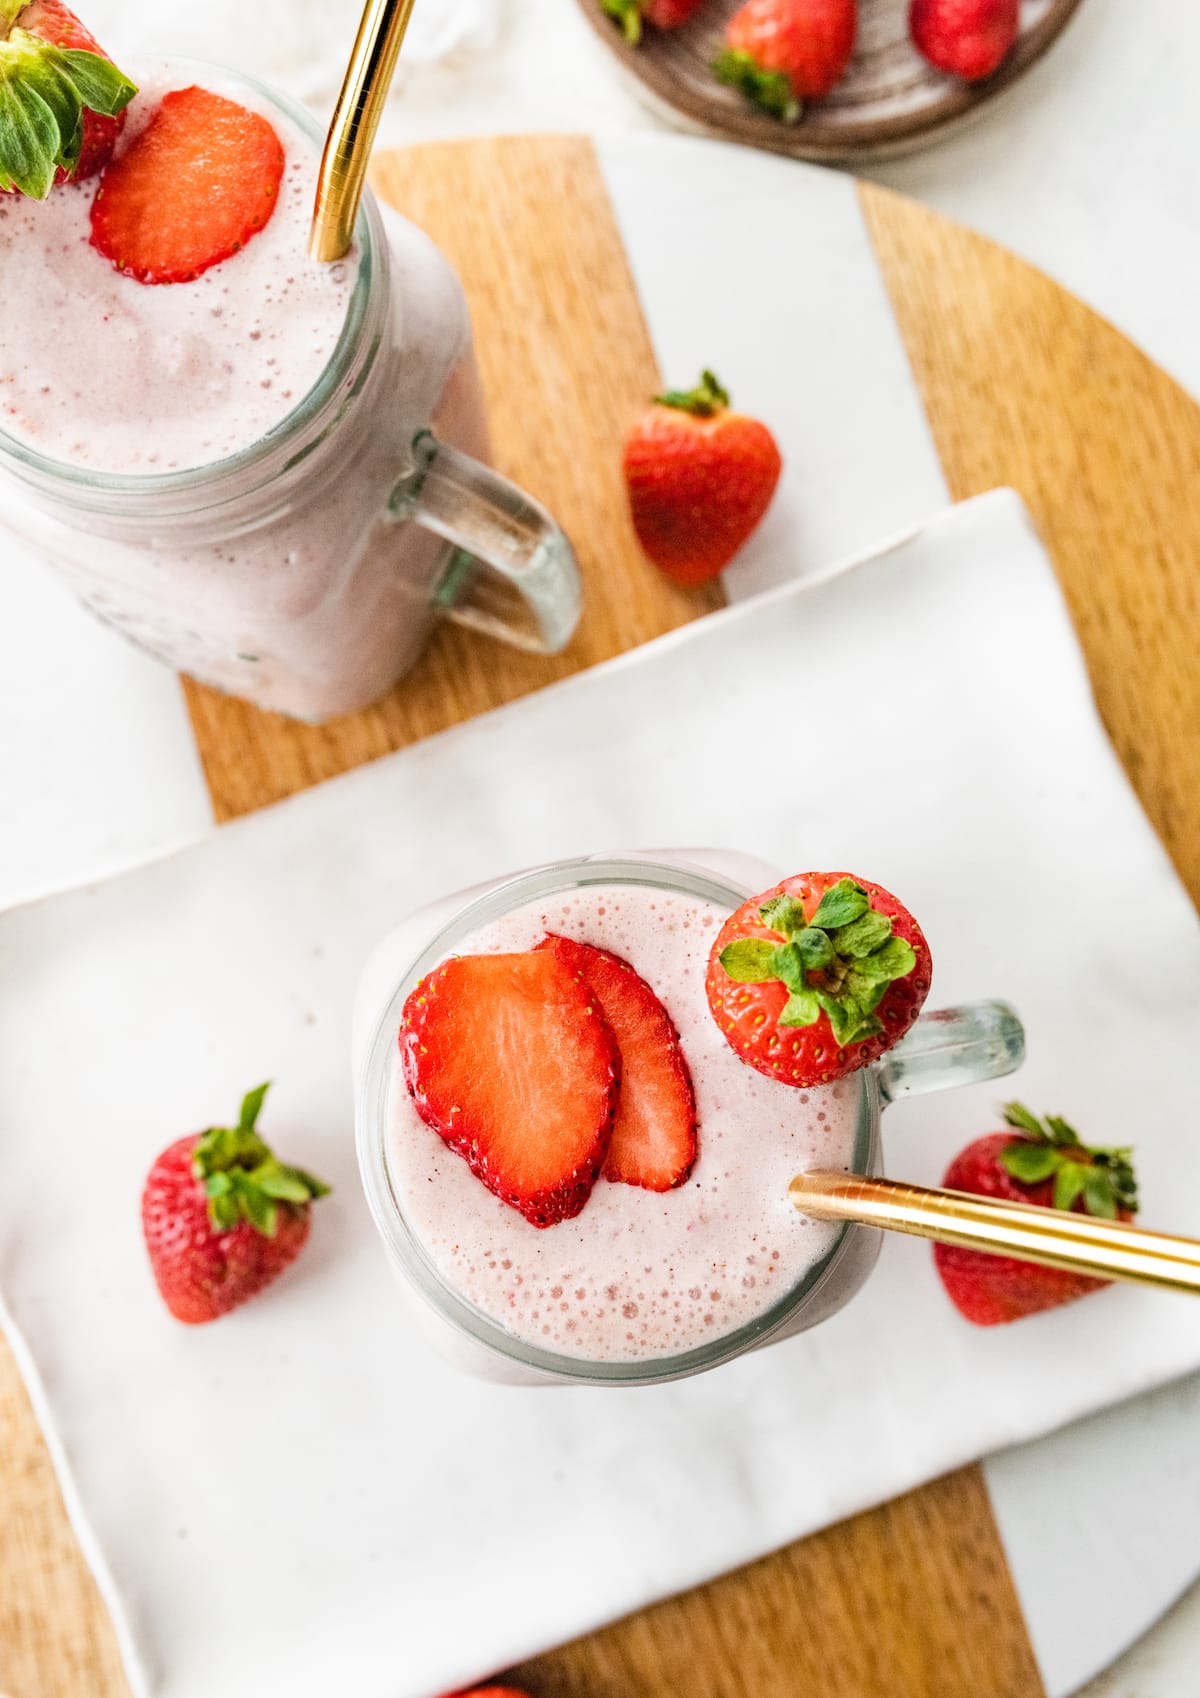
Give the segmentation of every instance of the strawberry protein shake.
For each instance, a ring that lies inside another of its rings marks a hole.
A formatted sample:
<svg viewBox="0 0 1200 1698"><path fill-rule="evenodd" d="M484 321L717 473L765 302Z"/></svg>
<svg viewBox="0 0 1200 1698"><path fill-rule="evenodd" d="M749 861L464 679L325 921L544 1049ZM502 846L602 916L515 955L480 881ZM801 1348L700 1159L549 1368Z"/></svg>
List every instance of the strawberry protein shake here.
<svg viewBox="0 0 1200 1698"><path fill-rule="evenodd" d="M716 902L644 885L610 884L527 903L467 935L458 947L464 956L533 950L548 933L582 941L634 963L676 1026L694 1089L699 1154L683 1181L661 1192L600 1179L580 1214L540 1231L479 1183L469 1166L424 1124L404 1083L402 1056L397 1045L391 1103L390 1166L398 1200L420 1245L446 1280L469 1302L517 1336L556 1352L598 1361L634 1361L683 1355L752 1323L797 1287L834 1244L836 1227L803 1219L788 1202L788 1181L804 1166L850 1166L860 1108L858 1083L852 1078L812 1091L796 1091L747 1069L721 1037L707 1006L703 980L708 955L726 913Z"/></svg>
<svg viewBox="0 0 1200 1698"><path fill-rule="evenodd" d="M317 383L341 336L359 270L357 251L333 266L317 265L304 256L317 168L311 142L292 120L259 93L218 74L205 74L205 87L270 120L285 161L275 209L267 224L238 252L189 281L150 288L115 267L90 242L94 183L65 185L42 202L15 196L0 202L0 261L8 288L40 304L38 313L0 319L0 429L51 459L101 473L179 472L221 460L248 448L285 418ZM138 68L139 92L127 111L121 147L134 140L181 78L167 63ZM465 337L460 323L452 325L451 348Z"/></svg>
<svg viewBox="0 0 1200 1698"><path fill-rule="evenodd" d="M472 1372L514 1383L650 1383L684 1377L816 1325L841 1309L864 1283L878 1254L878 1232L804 1217L789 1201L788 1185L799 1171L878 1172L880 1109L890 1098L1009 1073L1024 1054L1020 1023L1004 1004L980 1003L919 1018L931 981L930 948L912 914L883 887L847 873L803 873L778 883L771 867L745 854L707 850L574 859L493 883L422 909L385 937L363 972L355 1015L358 1156L369 1204L396 1273L438 1345Z"/></svg>
<svg viewBox="0 0 1200 1698"><path fill-rule="evenodd" d="M578 578L569 544L547 514L486 466L488 439L465 299L450 265L418 229L364 197L351 252L330 266L306 254L322 138L308 117L249 80L214 67L164 61L134 66L138 92L98 52L31 42L33 24L74 43L83 27L55 0L36 0L11 21L0 0L0 81L45 76L44 55L79 78L85 110L82 153L64 136L41 170L16 184L0 106L0 172L24 192L0 197L0 261L8 286L40 311L0 319L0 524L53 564L96 616L183 671L260 706L316 722L373 702L412 664L439 612L536 649L560 648L578 619ZM471 607L479 565L490 565L520 591L516 602ZM95 137L87 98L122 106Z"/></svg>

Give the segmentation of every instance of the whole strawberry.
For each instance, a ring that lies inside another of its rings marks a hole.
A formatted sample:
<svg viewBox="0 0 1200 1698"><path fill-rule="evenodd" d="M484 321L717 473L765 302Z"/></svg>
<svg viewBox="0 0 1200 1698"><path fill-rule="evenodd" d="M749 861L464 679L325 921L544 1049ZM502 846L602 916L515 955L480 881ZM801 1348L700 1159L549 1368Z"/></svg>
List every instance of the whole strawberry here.
<svg viewBox="0 0 1200 1698"><path fill-rule="evenodd" d="M842 873L807 873L794 876L742 905L724 924L712 947L705 981L710 1008L726 1039L743 1061L780 1082L803 1088L828 1083L868 1064L897 1042L915 1021L931 985L931 959L924 935L908 910L884 888Z"/></svg>
<svg viewBox="0 0 1200 1698"><path fill-rule="evenodd" d="M55 183L86 178L98 171L111 156L125 118L125 109L137 89L113 64L78 18L59 0L35 0L29 4L0 0L0 191L16 190L34 199L46 199Z"/></svg>
<svg viewBox="0 0 1200 1698"><path fill-rule="evenodd" d="M728 21L724 47L712 65L718 79L739 89L751 102L783 122L795 122L801 117L803 101L819 99L831 92L843 75L852 56L857 32L857 0L749 0Z"/></svg>
<svg viewBox="0 0 1200 1698"><path fill-rule="evenodd" d="M909 24L913 42L922 55L937 68L971 82L986 78L995 72L1011 50L1019 32L1019 0L911 0Z"/></svg>
<svg viewBox="0 0 1200 1698"><path fill-rule="evenodd" d="M1136 1181L1129 1148L1088 1147L1062 1118L1048 1115L1041 1122L1019 1103L1009 1103L1002 1112L1009 1130L983 1136L965 1148L949 1166L943 1182L947 1188L998 1199L1089 1214L1104 1220L1131 1220L1138 1209ZM1002 1324L1070 1302L1102 1288L1107 1282L1063 1270L943 1244L934 1245L935 1266L952 1301L966 1319L979 1326Z"/></svg>
<svg viewBox="0 0 1200 1698"><path fill-rule="evenodd" d="M701 584L721 571L749 538L770 505L782 468L782 459L771 432L761 422L729 409L729 396L709 370L693 391L663 393L628 433L624 449L624 470L633 523L640 543L648 557L669 576L686 587Z"/></svg>
<svg viewBox="0 0 1200 1698"><path fill-rule="evenodd" d="M626 39L633 46L641 41L643 20L658 29L667 30L675 29L688 21L698 9L703 0L600 0L603 11L619 24Z"/></svg>
<svg viewBox="0 0 1200 1698"><path fill-rule="evenodd" d="M330 1189L308 1172L280 1164L254 1129L268 1086L264 1084L245 1096L236 1128L214 1128L178 1139L159 1155L148 1174L142 1197L142 1225L154 1277L168 1309L180 1321L194 1325L214 1320L257 1294L297 1258L309 1234L311 1202Z"/></svg>

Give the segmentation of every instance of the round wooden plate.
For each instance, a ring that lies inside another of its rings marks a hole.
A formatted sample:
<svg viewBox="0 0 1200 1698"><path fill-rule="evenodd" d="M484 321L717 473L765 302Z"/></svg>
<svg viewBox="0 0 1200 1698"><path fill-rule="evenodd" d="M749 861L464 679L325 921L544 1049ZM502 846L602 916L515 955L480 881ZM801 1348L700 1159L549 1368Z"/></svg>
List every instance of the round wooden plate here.
<svg viewBox="0 0 1200 1698"><path fill-rule="evenodd" d="M1018 78L1048 50L1080 4L1080 0L1022 0L1020 38L1007 60L991 78L971 86L935 70L914 49L907 28L908 0L862 0L856 54L842 82L824 101L809 103L798 122L789 126L753 108L738 91L720 85L710 69L728 19L742 0L706 0L691 23L670 32L646 27L640 46L632 47L597 0L577 0L596 33L653 102L708 133L821 163L868 160L928 146L974 114Z"/></svg>

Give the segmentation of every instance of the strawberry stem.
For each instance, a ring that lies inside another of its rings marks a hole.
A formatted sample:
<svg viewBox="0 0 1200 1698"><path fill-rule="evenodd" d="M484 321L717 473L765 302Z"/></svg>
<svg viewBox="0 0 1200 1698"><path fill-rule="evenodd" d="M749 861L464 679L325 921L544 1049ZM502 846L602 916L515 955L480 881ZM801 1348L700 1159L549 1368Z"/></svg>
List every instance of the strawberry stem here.
<svg viewBox="0 0 1200 1698"><path fill-rule="evenodd" d="M764 924L786 940L780 943L757 937L738 938L725 947L718 959L731 980L744 983L780 981L790 993L778 1020L782 1026L810 1027L825 1012L838 1045L844 1049L884 1030L875 1012L891 983L913 971L917 959L909 942L894 935L891 919L871 908L866 890L850 878L842 878L824 893L810 921L801 901L787 894L774 898L759 909Z"/></svg>
<svg viewBox="0 0 1200 1698"><path fill-rule="evenodd" d="M244 1219L267 1238L277 1232L279 1204L302 1208L331 1189L309 1172L281 1164L254 1129L270 1084L266 1082L250 1092L243 1099L236 1127L208 1129L199 1139L193 1153L193 1170L207 1193L209 1218L216 1231L228 1231Z"/></svg>
<svg viewBox="0 0 1200 1698"><path fill-rule="evenodd" d="M626 40L631 46L639 45L642 35L642 14L640 0L601 0L602 10L619 25Z"/></svg>
<svg viewBox="0 0 1200 1698"><path fill-rule="evenodd" d="M121 112L137 92L135 86L102 54L75 48L60 48L17 26L0 41L0 191L15 189L34 200L48 197L59 168L69 173L79 161L85 109L111 118Z"/></svg>
<svg viewBox="0 0 1200 1698"><path fill-rule="evenodd" d="M1062 1117L1047 1115L1041 1121L1017 1101L1003 1106L1004 1121L1022 1134L999 1153L1004 1169L1022 1185L1037 1185L1054 1179L1053 1207L1067 1211L1082 1199L1083 1211L1102 1219L1115 1219L1123 1213L1136 1214L1138 1206L1136 1177L1130 1147L1084 1146L1076 1131Z"/></svg>
<svg viewBox="0 0 1200 1698"><path fill-rule="evenodd" d="M762 69L750 54L744 51L725 48L718 54L712 68L719 80L737 89L756 106L781 121L789 124L797 122L802 114L802 105L796 97L790 80L784 72Z"/></svg>
<svg viewBox="0 0 1200 1698"><path fill-rule="evenodd" d="M711 370L704 370L699 385L688 391L667 391L654 397L655 404L686 412L697 417L709 417L730 405L730 398Z"/></svg>

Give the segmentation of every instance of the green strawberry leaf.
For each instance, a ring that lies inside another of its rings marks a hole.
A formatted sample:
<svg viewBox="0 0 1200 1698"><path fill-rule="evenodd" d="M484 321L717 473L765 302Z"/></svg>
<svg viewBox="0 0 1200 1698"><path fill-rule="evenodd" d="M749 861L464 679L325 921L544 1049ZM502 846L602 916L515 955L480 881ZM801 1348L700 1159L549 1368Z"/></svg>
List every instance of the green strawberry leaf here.
<svg viewBox="0 0 1200 1698"><path fill-rule="evenodd" d="M892 919L873 910L869 910L851 923L833 927L830 934L833 946L841 957L857 960L873 955L892 937Z"/></svg>
<svg viewBox="0 0 1200 1698"><path fill-rule="evenodd" d="M268 1081L246 1094L241 1105L238 1126L238 1131L251 1131L254 1127L270 1086Z"/></svg>
<svg viewBox="0 0 1200 1698"><path fill-rule="evenodd" d="M244 1096L238 1126L208 1129L197 1141L193 1154L193 1171L205 1187L210 1222L217 1231L228 1231L244 1220L265 1236L273 1237L278 1230L280 1206L304 1210L314 1200L329 1193L329 1187L306 1171L280 1162L253 1128L270 1085L264 1084Z"/></svg>
<svg viewBox="0 0 1200 1698"><path fill-rule="evenodd" d="M1117 1218L1118 1210L1111 1174L1102 1166L1092 1166L1084 1169L1083 1193L1087 1212L1097 1218L1113 1220Z"/></svg>
<svg viewBox="0 0 1200 1698"><path fill-rule="evenodd" d="M828 931L836 930L847 926L869 912L870 904L866 891L853 880L847 877L840 880L824 893L810 924Z"/></svg>
<svg viewBox="0 0 1200 1698"><path fill-rule="evenodd" d="M1055 1181L1053 1204L1055 1209L1066 1211L1071 1208L1084 1189L1087 1169L1076 1163L1064 1162L1060 1165Z"/></svg>
<svg viewBox="0 0 1200 1698"><path fill-rule="evenodd" d="M821 1005L816 992L806 988L801 991L791 993L779 1017L779 1024L783 1026L796 1027L805 1027L813 1025L820 1016Z"/></svg>
<svg viewBox="0 0 1200 1698"><path fill-rule="evenodd" d="M786 123L797 123L802 113L802 107L793 90L790 78L782 72L762 70L748 52L724 48L716 56L711 67L719 80L738 89L752 102L771 115Z"/></svg>
<svg viewBox="0 0 1200 1698"><path fill-rule="evenodd" d="M1009 1125L1027 1132L1037 1139L1046 1139L1046 1133L1042 1123L1023 1105L1017 1102L1012 1102L1003 1106L1002 1112L1005 1122Z"/></svg>
<svg viewBox="0 0 1200 1698"><path fill-rule="evenodd" d="M871 955L855 960L854 972L870 983L884 987L893 980L905 977L916 965L915 952L906 940L892 936L877 950Z"/></svg>
<svg viewBox="0 0 1200 1698"><path fill-rule="evenodd" d="M1008 1162L1009 1151L1038 1149L1055 1163L1042 1177L1056 1170L1054 1207L1067 1210L1083 1195L1087 1212L1101 1219L1115 1219L1124 1211L1134 1215L1138 1207L1136 1178L1129 1147L1086 1146L1072 1126L1059 1115L1047 1115L1041 1121L1022 1104L1015 1102L1004 1105L1002 1112L1007 1124L1025 1133L1028 1141L1008 1146L1000 1158L1017 1179L1026 1177ZM1024 1154L1016 1159L1031 1171L1033 1157Z"/></svg>
<svg viewBox="0 0 1200 1698"><path fill-rule="evenodd" d="M33 199L44 199L49 195L59 166L70 172L78 162L85 108L111 117L122 111L136 92L135 86L102 55L85 50L59 48L24 29L14 28L0 43L0 186L14 188Z"/></svg>
<svg viewBox="0 0 1200 1698"><path fill-rule="evenodd" d="M14 187L30 198L44 200L50 193L63 144L61 128L50 105L33 89L9 82L0 84L0 174L7 187Z"/></svg>
<svg viewBox="0 0 1200 1698"><path fill-rule="evenodd" d="M59 49L68 76L85 108L105 116L114 117L124 110L137 93L137 87L108 59L86 49Z"/></svg>
<svg viewBox="0 0 1200 1698"><path fill-rule="evenodd" d="M698 385L690 391L668 391L654 396L656 404L685 412L698 417L710 417L730 404L730 397L710 370L705 370Z"/></svg>
<svg viewBox="0 0 1200 1698"><path fill-rule="evenodd" d="M1017 1141L1005 1147L1000 1154L1001 1163L1007 1172L1022 1184L1033 1185L1041 1183L1059 1170L1062 1160L1058 1152L1045 1144Z"/></svg>
<svg viewBox="0 0 1200 1698"><path fill-rule="evenodd" d="M759 909L764 923L771 929L791 939L804 932L808 926L802 902L793 896L784 894L774 898Z"/></svg>
<svg viewBox="0 0 1200 1698"><path fill-rule="evenodd" d="M1066 1147L1071 1146L1082 1147L1081 1140L1076 1132L1065 1120L1058 1116L1046 1115L1045 1120L1046 1127L1053 1142L1060 1147Z"/></svg>
<svg viewBox="0 0 1200 1698"><path fill-rule="evenodd" d="M917 960L911 944L894 935L892 919L872 909L865 888L846 876L824 893L811 922L806 922L803 903L792 895L780 894L760 905L762 922L788 940L780 945L754 936L735 939L723 949L718 959L729 977L739 983L781 982L790 994L778 1021L785 1026L810 1026L824 1010L839 1048L884 1031L876 1012L890 984L912 972Z"/></svg>
<svg viewBox="0 0 1200 1698"><path fill-rule="evenodd" d="M631 46L636 46L640 43L642 34L642 14L638 0L601 0L601 9L619 25L626 40Z"/></svg>
<svg viewBox="0 0 1200 1698"><path fill-rule="evenodd" d="M765 939L751 938L735 939L723 949L719 957L720 963L730 978L741 983L752 983L763 982L776 978L775 963L778 946Z"/></svg>
<svg viewBox="0 0 1200 1698"><path fill-rule="evenodd" d="M848 995L835 996L823 990L816 990L817 998L828 1018L836 1042L841 1047L879 1033L883 1029L880 1021L869 1011L864 1009L855 997Z"/></svg>

